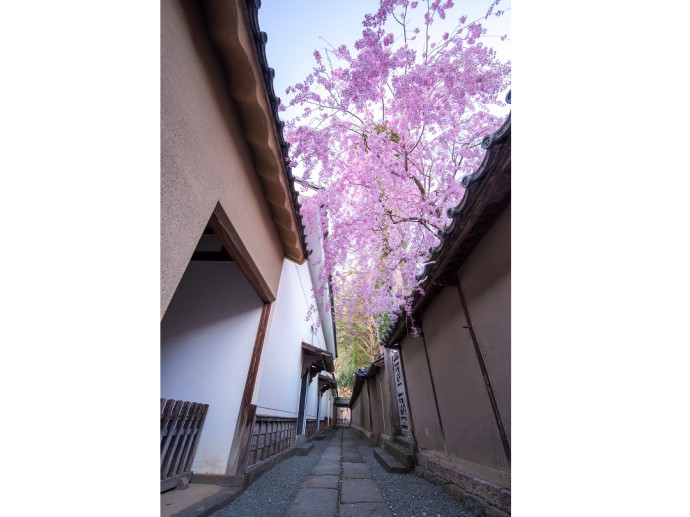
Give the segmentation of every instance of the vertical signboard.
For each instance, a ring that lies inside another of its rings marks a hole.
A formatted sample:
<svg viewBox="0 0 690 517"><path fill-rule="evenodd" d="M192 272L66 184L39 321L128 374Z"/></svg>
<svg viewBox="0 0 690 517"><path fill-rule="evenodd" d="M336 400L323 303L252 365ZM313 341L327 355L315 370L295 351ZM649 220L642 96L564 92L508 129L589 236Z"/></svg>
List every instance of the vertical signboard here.
<svg viewBox="0 0 690 517"><path fill-rule="evenodd" d="M403 378L403 374L400 359L398 351L393 351L392 356L395 386L396 390L396 396L398 403L398 409L400 421L400 425L403 431L407 434L410 429L409 414L406 397L405 388L405 384Z"/></svg>

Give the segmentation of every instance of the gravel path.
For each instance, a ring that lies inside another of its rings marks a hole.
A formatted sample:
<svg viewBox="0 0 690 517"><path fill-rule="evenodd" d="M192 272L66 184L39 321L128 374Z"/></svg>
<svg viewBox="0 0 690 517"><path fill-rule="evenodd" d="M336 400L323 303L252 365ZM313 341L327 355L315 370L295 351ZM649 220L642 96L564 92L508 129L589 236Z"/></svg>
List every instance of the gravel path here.
<svg viewBox="0 0 690 517"><path fill-rule="evenodd" d="M469 517L473 515L444 493L442 488L427 481L417 476L413 473L397 474L387 472L374 457L372 448L365 443L356 433L352 432L357 437L355 441L365 462L369 467L392 513L397 517Z"/></svg>
<svg viewBox="0 0 690 517"><path fill-rule="evenodd" d="M229 505L213 514L212 517L282 517L287 511L299 490L319 460L325 448L330 444L334 431L325 434L323 440L314 441L314 447L307 456L292 456L265 472L235 500ZM411 473L405 474L393 474L386 471L374 458L372 448L365 443L358 434L350 429L344 429L343 436L352 438L364 461L369 468L390 510L395 517L473 517L473 515L445 494L441 488Z"/></svg>
<svg viewBox="0 0 690 517"><path fill-rule="evenodd" d="M324 440L313 440L314 446L307 456L299 456L295 455L283 461L265 472L236 499L229 505L215 513L210 517L281 517L285 514L300 488L320 458L323 451L330 442L334 432L324 433Z"/></svg>

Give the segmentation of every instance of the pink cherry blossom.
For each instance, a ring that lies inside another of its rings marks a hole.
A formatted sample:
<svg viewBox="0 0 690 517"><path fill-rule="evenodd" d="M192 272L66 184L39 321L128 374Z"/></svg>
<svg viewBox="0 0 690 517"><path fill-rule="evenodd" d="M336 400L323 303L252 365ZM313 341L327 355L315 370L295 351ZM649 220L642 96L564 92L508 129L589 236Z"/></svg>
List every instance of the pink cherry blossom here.
<svg viewBox="0 0 690 517"><path fill-rule="evenodd" d="M323 186L315 194L301 197L301 213L310 232L320 223L319 233L325 236L323 265L320 269L322 290L331 277L337 317L363 312L382 319L403 304L409 308L412 294L419 289L418 277L430 255L429 249L439 243L439 233L449 224L447 209L457 206L463 195L462 178L475 170L485 153L479 145L483 137L495 131L505 119L494 114L496 108L506 108L501 95L510 85L511 64L498 62L494 51L482 43L482 24L477 20L464 27L465 15L455 29L428 43L424 38L419 49L410 45L420 28L413 25L406 7L417 8L417 3L404 0L381 0L377 11L364 17L362 36L351 50L345 46L314 53L316 65L304 82L288 88L289 105L302 110L286 124L286 138L291 144L290 157L293 164L299 163L305 180ZM422 30L430 35L435 16L445 19L454 2L437 0L423 10ZM489 8L489 13L498 4L496 0Z"/></svg>

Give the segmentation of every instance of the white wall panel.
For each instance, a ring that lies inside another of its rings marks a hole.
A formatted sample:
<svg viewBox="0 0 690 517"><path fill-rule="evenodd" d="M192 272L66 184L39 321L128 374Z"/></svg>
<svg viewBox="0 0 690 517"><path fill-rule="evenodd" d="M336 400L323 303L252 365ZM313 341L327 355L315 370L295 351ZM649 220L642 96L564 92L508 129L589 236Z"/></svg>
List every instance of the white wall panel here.
<svg viewBox="0 0 690 517"><path fill-rule="evenodd" d="M161 396L165 398L207 403L209 407L192 468L197 473L225 474L226 467L263 304L233 262L190 262L161 323Z"/></svg>

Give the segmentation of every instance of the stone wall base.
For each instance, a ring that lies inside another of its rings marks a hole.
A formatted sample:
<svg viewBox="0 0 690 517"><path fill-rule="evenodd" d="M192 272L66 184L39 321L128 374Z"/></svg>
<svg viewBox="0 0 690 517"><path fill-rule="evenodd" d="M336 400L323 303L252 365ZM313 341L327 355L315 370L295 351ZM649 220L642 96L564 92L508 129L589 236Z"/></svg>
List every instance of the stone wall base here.
<svg viewBox="0 0 690 517"><path fill-rule="evenodd" d="M254 483L263 472L275 466L282 461L294 455L298 452L298 443L296 445L282 451L258 466L241 476L237 476L197 473L193 473L191 482L205 484L217 485L227 487L246 487ZM318 436L322 438L324 433L328 433L334 429L331 427L319 432L308 440L302 439L301 444L314 439Z"/></svg>
<svg viewBox="0 0 690 517"><path fill-rule="evenodd" d="M192 476L191 482L195 483L217 485L227 487L242 487L247 486L246 476L236 476L202 473L193 473Z"/></svg>
<svg viewBox="0 0 690 517"><path fill-rule="evenodd" d="M366 442L371 445L375 445L379 444L379 434L375 434L353 424L351 424L351 428L357 432L364 440Z"/></svg>
<svg viewBox="0 0 690 517"><path fill-rule="evenodd" d="M415 455L415 474L431 482L443 487L447 494L473 511L474 515L481 517L504 517L511 514L511 490L465 471L457 465L434 456L418 451Z"/></svg>

